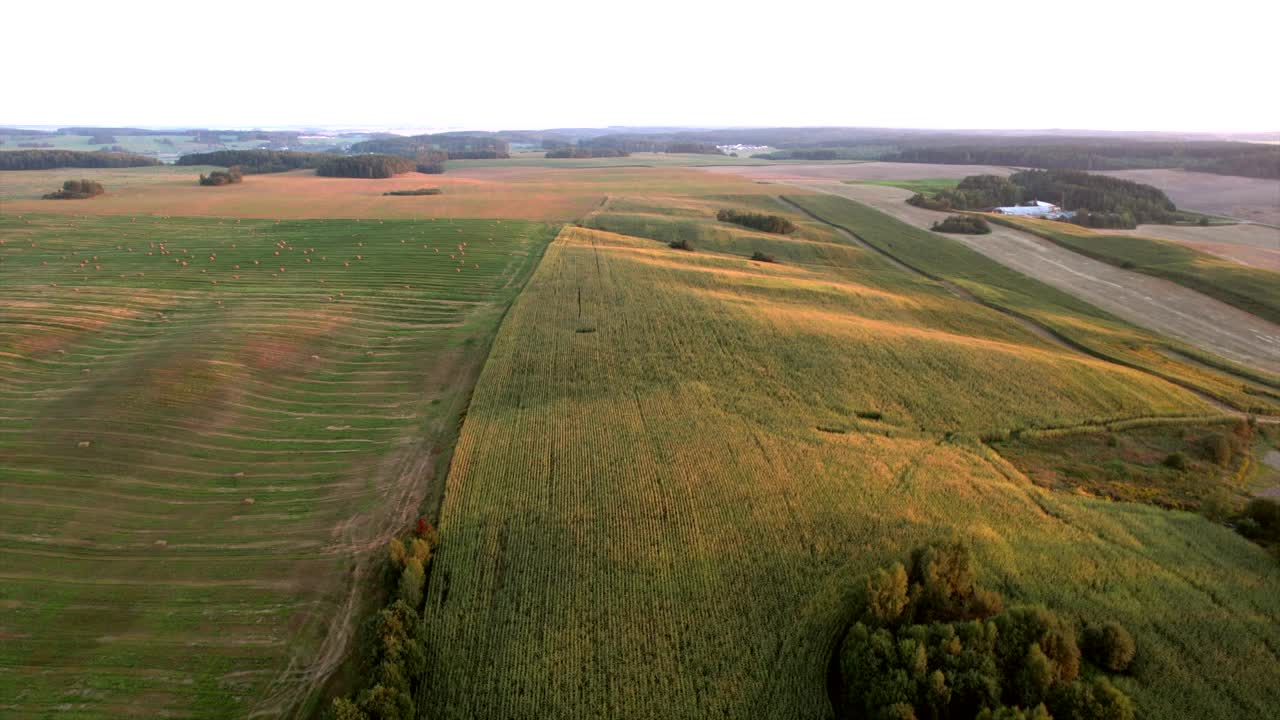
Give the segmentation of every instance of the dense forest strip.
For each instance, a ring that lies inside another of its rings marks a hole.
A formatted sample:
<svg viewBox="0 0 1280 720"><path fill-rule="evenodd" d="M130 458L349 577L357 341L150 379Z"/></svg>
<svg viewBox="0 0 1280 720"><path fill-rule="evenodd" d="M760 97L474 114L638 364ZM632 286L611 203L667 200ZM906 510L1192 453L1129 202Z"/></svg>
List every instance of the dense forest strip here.
<svg viewBox="0 0 1280 720"><path fill-rule="evenodd" d="M58 168L119 168L153 166L162 164L157 160L146 156L124 152L78 151L54 149L26 149L22 150L0 152L0 171L25 170L44 170Z"/></svg>

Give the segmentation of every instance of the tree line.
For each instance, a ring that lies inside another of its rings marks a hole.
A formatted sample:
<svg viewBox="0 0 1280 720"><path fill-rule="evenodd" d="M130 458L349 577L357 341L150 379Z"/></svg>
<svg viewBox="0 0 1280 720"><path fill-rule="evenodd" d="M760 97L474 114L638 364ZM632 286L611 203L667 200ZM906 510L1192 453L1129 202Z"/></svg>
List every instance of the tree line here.
<svg viewBox="0 0 1280 720"><path fill-rule="evenodd" d="M839 681L832 690L838 717L910 720L917 718L978 718L999 720L1132 720L1136 712L1129 697L1111 683L1107 675L1127 672L1137 653L1134 638L1116 621L1090 622L1079 629L1075 623L1042 606L1005 607L1001 595L977 585L977 568L971 549L959 542L928 545L914 550L906 567L899 562L866 575L854 611L854 619L838 649Z"/></svg>
<svg viewBox="0 0 1280 720"><path fill-rule="evenodd" d="M1171 223L1189 218L1185 213L1180 213L1164 192L1153 186L1113 177L1072 170L1028 170L1015 173L1006 178L994 175L978 175L965 177L955 189L941 191L930 196L916 194L907 201L911 204L934 210L980 210L1038 200L1053 203L1068 211L1077 211L1073 221L1083 225L1098 227L1134 227L1141 223Z"/></svg>
<svg viewBox="0 0 1280 720"><path fill-rule="evenodd" d="M1280 179L1280 146L1256 143L1224 142L1160 142L1156 141L1104 142L1095 141L997 145L993 144L966 144L937 147L914 147L884 156L884 160L898 162L1007 165L1047 169L1104 170L1175 168L1212 173L1274 179Z"/></svg>
<svg viewBox="0 0 1280 720"><path fill-rule="evenodd" d="M430 158L438 163L448 159L508 159L510 147L507 141L493 134L477 133L442 133L411 136L382 136L353 144L350 149L354 153L392 154L421 159Z"/></svg>
<svg viewBox="0 0 1280 720"><path fill-rule="evenodd" d="M366 624L361 635L359 675L362 679L354 693L334 699L326 716L331 720L412 720L416 717L415 694L421 687L426 677L425 624L422 613L427 569L438 540L438 533L426 520L420 518L412 535L404 539L398 538L390 540L382 584L388 599L387 605Z"/></svg>
<svg viewBox="0 0 1280 720"><path fill-rule="evenodd" d="M616 148L598 148L575 146L570 145L552 149L545 153L545 158L556 159L563 159L568 158L577 159L620 157L630 157L630 152Z"/></svg>
<svg viewBox="0 0 1280 720"><path fill-rule="evenodd" d="M177 165L188 166L209 165L225 167L239 166L243 174L259 174L290 171L288 170L316 168L327 159L337 156L328 153L264 150L224 150L183 155L176 161Z"/></svg>
<svg viewBox="0 0 1280 720"><path fill-rule="evenodd" d="M26 149L22 150L0 152L0 170L41 170L67 167L80 168L115 168L153 166L161 164L158 160L138 154L94 151L78 151L55 149Z"/></svg>
<svg viewBox="0 0 1280 720"><path fill-rule="evenodd" d="M329 157L316 167L316 174L322 176L374 179L391 177L397 174L414 171L417 165L413 159L401 156L381 154L366 154L361 155Z"/></svg>

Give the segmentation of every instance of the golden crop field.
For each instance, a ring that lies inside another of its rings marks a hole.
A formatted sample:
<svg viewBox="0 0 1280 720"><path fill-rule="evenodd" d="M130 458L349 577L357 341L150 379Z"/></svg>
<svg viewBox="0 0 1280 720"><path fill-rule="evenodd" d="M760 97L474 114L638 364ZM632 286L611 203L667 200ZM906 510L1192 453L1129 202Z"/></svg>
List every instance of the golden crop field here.
<svg viewBox="0 0 1280 720"><path fill-rule="evenodd" d="M431 718L513 718L828 717L827 660L844 622L856 575L929 539L958 536L975 544L987 577L1012 602L1044 602L1072 616L1118 618L1140 638L1142 660L1121 684L1148 717L1260 717L1280 702L1274 669L1280 644L1280 581L1265 551L1199 516L1042 490L979 441L982 436L1127 419L1213 416L1218 411L1195 394L1141 370L1125 368L1057 344L1003 314L902 269L775 201L726 197L681 198L652 194L614 198L579 227L564 228L504 322L477 386L449 475L426 608L428 667L419 713ZM713 207L760 208L765 201L800 225L795 237L767 236L709 220ZM779 263L752 262L747 257L762 248L777 256ZM1061 323L1080 320L1072 308L1058 308ZM690 240L692 252L668 247L672 240Z"/></svg>

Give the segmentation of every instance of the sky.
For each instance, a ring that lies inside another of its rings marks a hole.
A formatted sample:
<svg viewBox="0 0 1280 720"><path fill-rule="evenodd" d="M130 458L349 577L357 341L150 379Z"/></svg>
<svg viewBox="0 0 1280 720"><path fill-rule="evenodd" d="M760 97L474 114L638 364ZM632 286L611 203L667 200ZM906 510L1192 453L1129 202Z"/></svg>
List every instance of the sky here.
<svg viewBox="0 0 1280 720"><path fill-rule="evenodd" d="M210 3L61 0L53 5L22 1L5 10L6 37L0 48L6 88L0 125L176 126L229 128L342 126L415 129L523 129L620 125L741 126L814 126L1140 130L1247 132L1280 130L1280 95L1276 79L1280 1L1216 0L1211 3L1082 0L1070 3L827 0L590 2L575 0L504 2L313 2L220 0Z"/></svg>

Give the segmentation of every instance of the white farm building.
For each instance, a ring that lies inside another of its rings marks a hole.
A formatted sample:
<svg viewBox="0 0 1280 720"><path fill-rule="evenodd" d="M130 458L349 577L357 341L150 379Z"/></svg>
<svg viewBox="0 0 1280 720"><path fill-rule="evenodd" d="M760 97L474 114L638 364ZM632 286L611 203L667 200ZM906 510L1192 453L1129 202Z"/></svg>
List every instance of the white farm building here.
<svg viewBox="0 0 1280 720"><path fill-rule="evenodd" d="M1054 204L1038 200L1031 204L1025 205L994 208L992 212L999 214L1055 219L1065 217L1071 217L1073 213L1066 211Z"/></svg>

